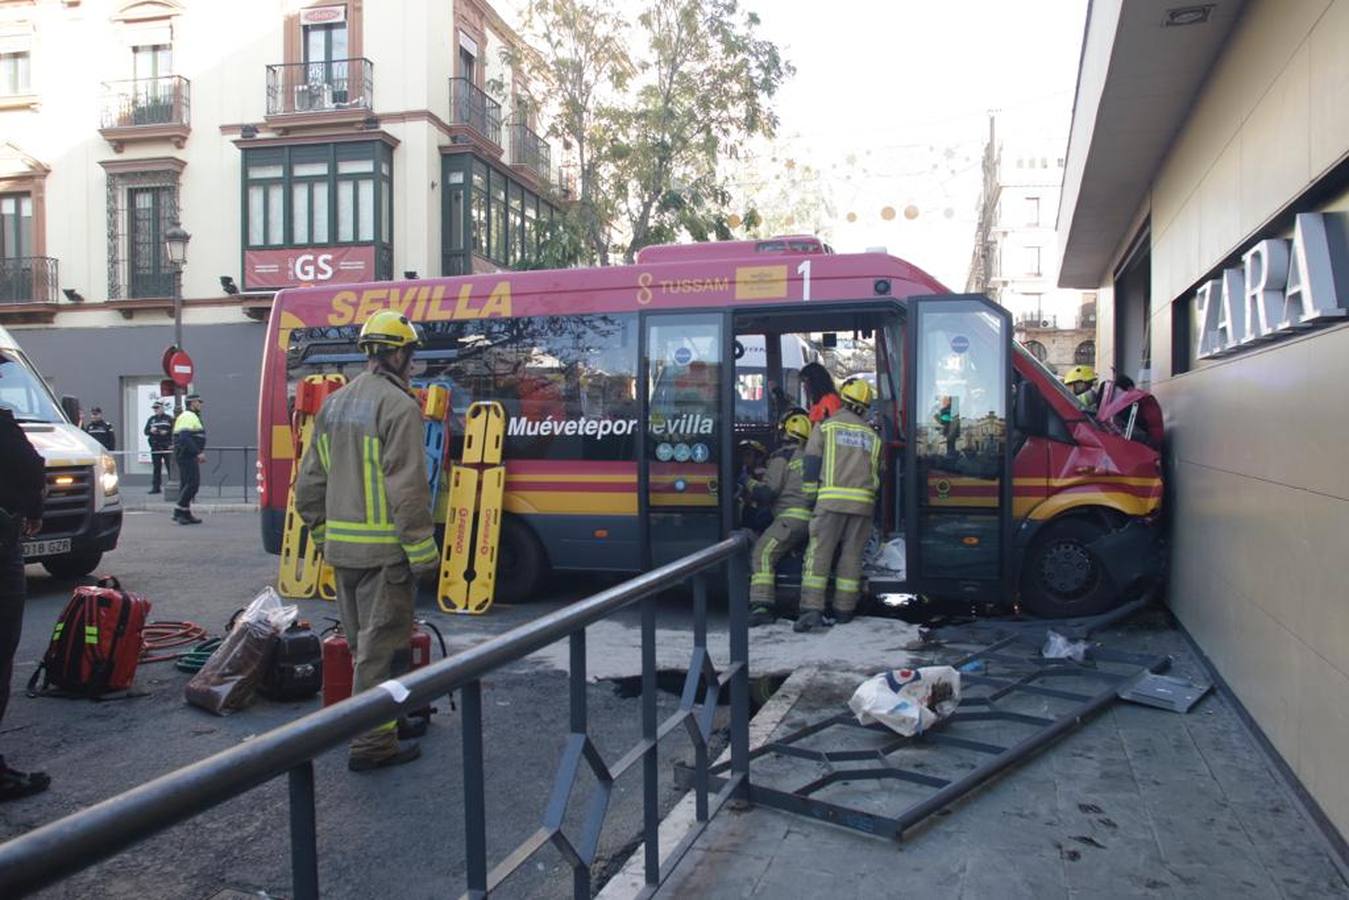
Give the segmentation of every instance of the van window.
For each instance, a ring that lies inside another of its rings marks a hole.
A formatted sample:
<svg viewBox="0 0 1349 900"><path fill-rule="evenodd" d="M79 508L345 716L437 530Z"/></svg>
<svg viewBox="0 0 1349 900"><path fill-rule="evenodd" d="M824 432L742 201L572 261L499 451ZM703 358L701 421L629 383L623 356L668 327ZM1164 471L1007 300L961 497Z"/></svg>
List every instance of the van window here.
<svg viewBox="0 0 1349 900"><path fill-rule="evenodd" d="M57 422L65 421L62 414L44 385L22 357L0 352L0 405L9 410L18 421Z"/></svg>

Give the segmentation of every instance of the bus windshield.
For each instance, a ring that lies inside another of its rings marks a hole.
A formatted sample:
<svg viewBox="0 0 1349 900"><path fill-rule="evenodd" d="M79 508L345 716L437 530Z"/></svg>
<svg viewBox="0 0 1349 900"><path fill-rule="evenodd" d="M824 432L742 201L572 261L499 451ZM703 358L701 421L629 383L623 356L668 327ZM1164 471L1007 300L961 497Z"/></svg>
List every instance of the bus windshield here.
<svg viewBox="0 0 1349 900"><path fill-rule="evenodd" d="M1066 385L1061 381L1059 377L1034 355L1030 352L1019 342L1013 340L1012 345L1018 355L1032 364L1043 373L1047 382L1062 396L1068 400L1076 407L1081 407L1078 399Z"/></svg>
<svg viewBox="0 0 1349 900"><path fill-rule="evenodd" d="M0 406L9 410L18 421L59 423L64 421L64 417L45 385L36 375L23 357L10 351L0 352Z"/></svg>

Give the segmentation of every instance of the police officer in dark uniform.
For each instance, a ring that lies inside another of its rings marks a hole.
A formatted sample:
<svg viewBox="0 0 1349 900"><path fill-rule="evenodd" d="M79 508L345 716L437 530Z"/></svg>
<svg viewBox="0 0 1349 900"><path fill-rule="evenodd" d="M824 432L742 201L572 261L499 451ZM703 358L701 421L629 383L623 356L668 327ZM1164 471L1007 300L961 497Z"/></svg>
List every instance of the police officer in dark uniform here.
<svg viewBox="0 0 1349 900"><path fill-rule="evenodd" d="M162 486L161 477L161 469L166 477L170 474L170 462L172 450L174 419L164 412L162 402L156 400L152 405L152 415L147 419L143 433L147 437L152 456L152 487L149 493L154 494L161 493Z"/></svg>
<svg viewBox="0 0 1349 900"><path fill-rule="evenodd" d="M9 698L14 658L20 639L26 593L23 545L23 537L36 535L41 527L45 486L45 462L32 445L8 408L0 406L0 468L5 474L0 480L0 718L4 714ZM0 755L0 801L17 799L45 790L51 782L45 773L35 772L25 773L9 768Z"/></svg>
<svg viewBox="0 0 1349 900"><path fill-rule="evenodd" d="M101 408L96 406L90 410L91 420L84 425L84 430L98 441L106 449L113 452L116 448L115 430L112 424L104 419Z"/></svg>

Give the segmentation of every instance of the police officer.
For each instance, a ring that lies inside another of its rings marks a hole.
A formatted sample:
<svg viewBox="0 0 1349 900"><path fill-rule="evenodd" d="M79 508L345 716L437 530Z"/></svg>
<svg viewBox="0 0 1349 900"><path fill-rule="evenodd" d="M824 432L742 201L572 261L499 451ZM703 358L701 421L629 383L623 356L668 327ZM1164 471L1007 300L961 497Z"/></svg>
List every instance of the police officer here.
<svg viewBox="0 0 1349 900"><path fill-rule="evenodd" d="M872 399L872 387L864 379L849 378L840 389L842 408L816 427L806 444L803 474L806 490L816 489L816 500L809 526L809 539L803 568L800 615L793 629L801 633L823 625L824 601L836 549L840 552L835 578L834 609L836 622L845 623L854 617L859 598L863 553L871 533L875 493L879 485L880 437L864 420Z"/></svg>
<svg viewBox="0 0 1349 900"><path fill-rule="evenodd" d="M355 662L354 692L366 691L408 670L417 576L437 570L441 557L435 544L424 449L424 429L421 410L407 387L415 351L422 341L416 327L395 310L383 310L370 317L361 329L357 344L368 357L367 370L325 401L316 419L313 439L305 452L295 490L296 509L335 571L338 609ZM351 741L348 769L364 771L410 762L421 754L414 742L399 743L400 723L393 720Z"/></svg>
<svg viewBox="0 0 1349 900"><path fill-rule="evenodd" d="M5 474L0 480L0 717L2 719L9 697L13 663L21 635L26 591L23 538L36 535L41 527L45 484L45 467L43 458L33 447L8 408L0 406L0 470ZM22 772L9 768L0 756L0 801L17 799L46 790L51 779L42 772Z"/></svg>
<svg viewBox="0 0 1349 900"><path fill-rule="evenodd" d="M782 445L770 456L762 479L751 479L745 487L750 499L758 504L771 505L773 520L753 547L750 593L751 611L749 622L751 627L768 624L776 620L775 601L776 566L784 555L807 540L813 498L807 496L803 483L804 446L813 429L807 413L798 408L786 412L779 423Z"/></svg>
<svg viewBox="0 0 1349 900"><path fill-rule="evenodd" d="M91 420L84 425L84 430L98 441L106 449L113 452L116 448L115 430L112 424L104 419L102 411L100 407L95 406L90 410Z"/></svg>
<svg viewBox="0 0 1349 900"><path fill-rule="evenodd" d="M155 400L152 404L152 414L146 421L143 432L147 439L151 449L152 461L152 487L149 494L159 494L162 488L161 469L165 476L169 474L169 464L173 438L174 419L163 412L163 403Z"/></svg>
<svg viewBox="0 0 1349 900"><path fill-rule="evenodd" d="M200 394L193 392L185 397L186 407L177 417L173 425L173 436L174 452L179 469L180 491L173 517L178 524L200 524L202 520L192 514L190 508L200 486L200 464L205 462L206 432L200 416L203 404Z"/></svg>

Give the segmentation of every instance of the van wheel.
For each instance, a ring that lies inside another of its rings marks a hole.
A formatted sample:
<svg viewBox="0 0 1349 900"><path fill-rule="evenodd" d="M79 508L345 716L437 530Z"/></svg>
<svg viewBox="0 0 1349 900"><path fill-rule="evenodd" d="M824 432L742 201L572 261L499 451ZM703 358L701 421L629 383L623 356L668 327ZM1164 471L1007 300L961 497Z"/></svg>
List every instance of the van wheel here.
<svg viewBox="0 0 1349 900"><path fill-rule="evenodd" d="M89 574L97 568L103 555L101 551L74 553L43 559L40 564L54 577L64 579L72 579L81 577Z"/></svg>
<svg viewBox="0 0 1349 900"><path fill-rule="evenodd" d="M1120 600L1119 593L1099 560L1088 546L1105 534L1101 527L1081 519L1067 519L1047 526L1032 544L1023 569L1021 599L1023 607L1035 615L1048 618L1067 618L1097 615L1114 608Z"/></svg>
<svg viewBox="0 0 1349 900"><path fill-rule="evenodd" d="M497 596L503 603L524 603L541 599L543 581L549 569L547 557L543 547L530 527L512 515L503 516L499 541L496 592Z"/></svg>

